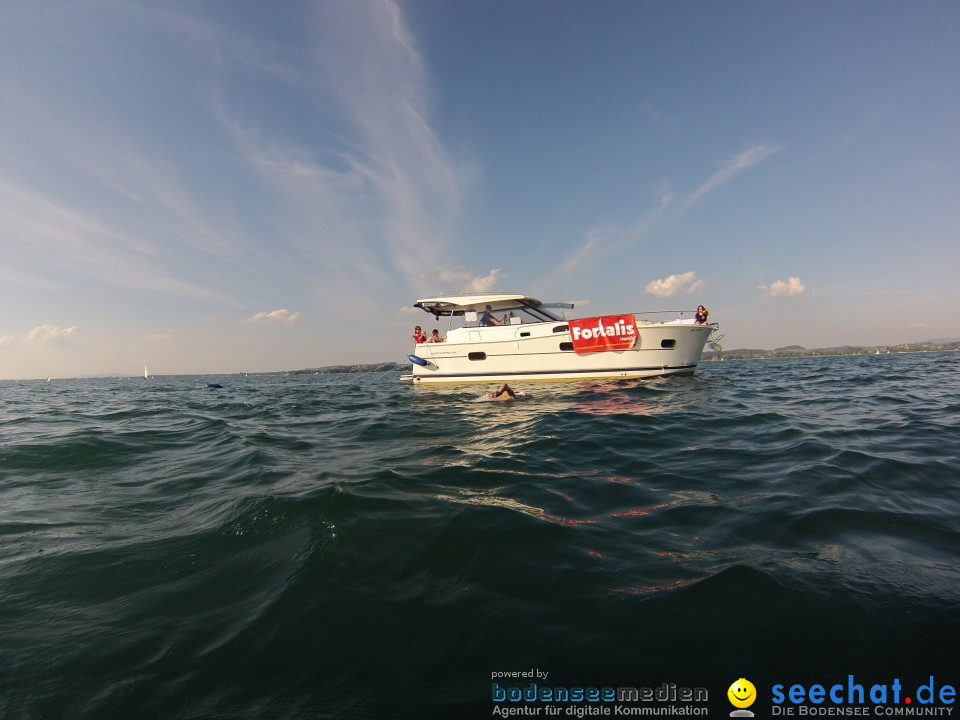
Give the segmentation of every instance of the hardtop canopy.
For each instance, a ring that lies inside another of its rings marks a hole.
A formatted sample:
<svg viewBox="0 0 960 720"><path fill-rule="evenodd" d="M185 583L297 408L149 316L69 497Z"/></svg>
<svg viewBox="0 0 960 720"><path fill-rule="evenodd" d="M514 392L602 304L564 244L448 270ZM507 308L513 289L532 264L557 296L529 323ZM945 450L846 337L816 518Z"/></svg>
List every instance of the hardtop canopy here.
<svg viewBox="0 0 960 720"><path fill-rule="evenodd" d="M558 319L545 308L573 308L573 304L565 303L557 303L545 304L536 298L518 294L479 294L475 295L462 295L422 299L417 301L414 306L422 309L438 318L442 316L462 315L466 311L483 311L488 304L497 312L514 309L523 309L543 316L543 319Z"/></svg>

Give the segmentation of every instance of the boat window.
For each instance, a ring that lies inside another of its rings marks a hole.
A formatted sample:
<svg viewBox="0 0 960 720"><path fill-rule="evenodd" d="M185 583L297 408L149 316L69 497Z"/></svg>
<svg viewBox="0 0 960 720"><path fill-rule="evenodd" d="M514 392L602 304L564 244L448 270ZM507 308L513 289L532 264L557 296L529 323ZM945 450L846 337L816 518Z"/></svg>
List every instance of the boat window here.
<svg viewBox="0 0 960 720"><path fill-rule="evenodd" d="M523 299L522 304L526 312L535 317L538 322L563 320L563 318L555 314L542 305L534 305Z"/></svg>
<svg viewBox="0 0 960 720"><path fill-rule="evenodd" d="M567 325L560 325L554 327L553 330L554 333L565 332L569 330L569 326Z"/></svg>
<svg viewBox="0 0 960 720"><path fill-rule="evenodd" d="M502 325L517 325L538 323L561 320L560 318L552 317L532 306L511 302L493 303L493 315L499 319L503 318ZM463 327L475 327L479 325L481 319L482 311L475 308L463 312Z"/></svg>
<svg viewBox="0 0 960 720"><path fill-rule="evenodd" d="M665 339L661 341L661 348L668 349L674 348L676 345L676 339Z"/></svg>
<svg viewBox="0 0 960 720"><path fill-rule="evenodd" d="M561 342L558 348L562 351L573 351L573 342Z"/></svg>
<svg viewBox="0 0 960 720"><path fill-rule="evenodd" d="M529 337L531 333L529 332L521 332L520 335L520 337Z"/></svg>
<svg viewBox="0 0 960 720"><path fill-rule="evenodd" d="M468 359L472 361L486 360L486 352L470 352L468 355Z"/></svg>
<svg viewBox="0 0 960 720"><path fill-rule="evenodd" d="M525 299L513 300L494 301L490 303L495 317L503 319L502 325L517 325L554 322L563 324L564 318L555 314L541 305L531 303ZM438 319L442 316L449 316L449 326L448 331L460 328L471 328L479 326L483 307L473 306L457 306L449 304L439 304L425 308Z"/></svg>

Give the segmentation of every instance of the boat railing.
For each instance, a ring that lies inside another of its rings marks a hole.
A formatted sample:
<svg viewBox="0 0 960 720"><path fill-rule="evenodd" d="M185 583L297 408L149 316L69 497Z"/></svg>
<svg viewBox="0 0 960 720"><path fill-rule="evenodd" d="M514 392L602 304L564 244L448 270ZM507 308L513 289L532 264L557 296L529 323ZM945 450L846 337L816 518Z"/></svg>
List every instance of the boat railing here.
<svg viewBox="0 0 960 720"><path fill-rule="evenodd" d="M696 310L664 310L662 311L646 311L634 312L633 314L637 320L655 323L659 323L668 322L672 320L691 320L695 318L696 314Z"/></svg>

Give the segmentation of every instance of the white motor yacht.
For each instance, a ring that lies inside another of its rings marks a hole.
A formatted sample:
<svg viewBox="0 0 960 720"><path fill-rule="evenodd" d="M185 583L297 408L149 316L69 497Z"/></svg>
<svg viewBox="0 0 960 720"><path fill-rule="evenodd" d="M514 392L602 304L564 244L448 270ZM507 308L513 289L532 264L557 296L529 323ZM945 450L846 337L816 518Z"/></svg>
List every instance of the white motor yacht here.
<svg viewBox="0 0 960 720"><path fill-rule="evenodd" d="M603 378L634 378L693 373L700 361L704 346L718 327L717 323L695 324L693 311L673 311L666 313L630 313L567 320L561 313L574 307L568 303L545 304L533 297L511 294L472 295L428 298L417 301L414 306L433 316L437 326L446 325L444 342L417 343L411 353L412 373L402 377L417 383L450 383L528 381L561 381Z"/></svg>

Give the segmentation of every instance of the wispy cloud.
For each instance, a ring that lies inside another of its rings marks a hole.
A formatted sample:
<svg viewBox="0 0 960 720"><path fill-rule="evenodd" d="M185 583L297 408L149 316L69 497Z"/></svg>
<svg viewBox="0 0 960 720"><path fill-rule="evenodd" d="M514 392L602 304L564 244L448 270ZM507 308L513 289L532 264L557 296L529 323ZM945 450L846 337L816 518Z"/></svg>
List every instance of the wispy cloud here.
<svg viewBox="0 0 960 720"><path fill-rule="evenodd" d="M353 169L376 194L381 212L381 231L396 265L412 283L422 282L424 268L436 267L442 258L444 241L448 241L463 198L458 170L435 134L428 121L428 79L425 63L412 39L398 5L393 2L374 3L355 3L348 6L323 5L323 24L337 34L318 47L321 62L341 100L346 119L356 131L357 151L348 159Z"/></svg>
<svg viewBox="0 0 960 720"><path fill-rule="evenodd" d="M170 334L164 333L156 333L143 336L140 340L150 342L159 342L173 340L174 336Z"/></svg>
<svg viewBox="0 0 960 720"><path fill-rule="evenodd" d="M170 295L225 303L225 295L210 287L210 278L194 281L171 263L171 257L181 254L173 251L180 236L197 237L197 233L183 226L173 230L170 224L146 230L141 226L138 231L128 226L125 211L91 206L78 206L50 191L30 187L0 174L0 223L5 235L21 242L20 268L15 279L22 285L39 289L75 284L78 280L92 280L105 285L137 290L145 293ZM89 146L97 143L76 137L77 145ZM147 213L168 214L154 205ZM157 192L146 193L153 198L162 197L159 187L154 186ZM157 251L160 244L167 244L166 253ZM127 187L131 187L136 183L130 178ZM117 176L116 181L120 186L125 183ZM198 259L210 258L207 253Z"/></svg>
<svg viewBox="0 0 960 720"><path fill-rule="evenodd" d="M553 275L567 274L602 260L639 242L669 209L675 198L674 192L662 188L657 191L657 203L633 224L624 230L609 224L599 225L588 230L585 235L585 242L557 268Z"/></svg>
<svg viewBox="0 0 960 720"><path fill-rule="evenodd" d="M332 284L346 275L354 288L359 278L381 288L398 278L416 289L426 288L444 261L462 200L461 173L430 125L428 93L430 82L425 64L396 2L373 3L320 4L315 7L313 47L306 51L309 70L295 89L315 107L323 107L324 146L317 146L317 134L278 136L267 121L249 120L222 99L218 113L251 168L265 180L280 205L286 209L285 233L302 253L325 268Z"/></svg>
<svg viewBox="0 0 960 720"><path fill-rule="evenodd" d="M684 291L688 293L692 293L700 290L704 284L704 279L698 279L694 271L688 271L680 274L674 274L662 279L656 279L651 281L646 285L645 290L647 293L661 297L670 297L680 292Z"/></svg>
<svg viewBox="0 0 960 720"><path fill-rule="evenodd" d="M14 336L9 334L0 336L0 348L8 347L12 347L15 343L16 340Z"/></svg>
<svg viewBox="0 0 960 720"><path fill-rule="evenodd" d="M74 339L79 333L76 326L64 328L49 324L45 324L34 328L27 334L27 340L32 343L49 344L64 344Z"/></svg>
<svg viewBox="0 0 960 720"><path fill-rule="evenodd" d="M215 67L230 63L248 67L262 74L293 83L299 75L290 64L282 59L280 50L265 43L257 42L255 38L229 32L225 26L206 19L199 15L157 3L119 4L112 6L116 13L129 15L137 23L148 24L171 31L190 41L208 57L211 65Z"/></svg>
<svg viewBox="0 0 960 720"><path fill-rule="evenodd" d="M59 23L76 23L76 35L64 34L67 46L81 36L91 36L104 45L102 54L84 60L89 66L72 94L53 92L43 72L65 77L76 70L66 63L58 72L56 59L49 67L32 64L30 72L14 74L0 69L0 101L8 110L0 153L6 155L6 146L29 148L30 172L6 162L0 180L0 224L4 235L24 241L19 276L34 288L52 284L51 277L68 274L75 285L86 280L138 289L147 293L177 295L221 303L237 283L204 276L201 268L211 261L244 269L257 266L244 260L236 241L210 207L217 187L206 182L201 193L191 184L202 175L189 166L197 157L191 150L199 142L214 155L221 155L201 115L190 115L190 122L173 123L172 118L195 111L190 98L203 96L204 71L219 64L211 62L180 84L177 96L166 105L164 119L179 126L175 138L158 131L166 122L139 122L108 88L122 75L124 63L110 64L111 42L122 33L150 33L158 55L166 50L173 57L192 57L176 39L156 31L156 26L178 26L188 40L221 45L211 24L169 22L169 14L134 4L102 5L75 16L64 6L46 8L52 28ZM167 61L143 64L143 86L153 87L155 75L170 73ZM208 56L223 60L228 53L209 51ZM132 106L147 106L125 92ZM62 49L60 58L70 58L71 51ZM30 273L31 264L42 270Z"/></svg>
<svg viewBox="0 0 960 720"><path fill-rule="evenodd" d="M720 170L716 171L709 179L689 194L678 208L677 193L665 185L658 190L656 204L628 229L622 230L609 225L598 226L587 231L585 242L558 267L555 274L568 273L608 257L612 254L636 244L664 219L675 218L685 213L704 196L779 151L777 147L767 144L761 144L750 148L728 159ZM656 294L666 292L669 286L654 286L646 291Z"/></svg>
<svg viewBox="0 0 960 720"><path fill-rule="evenodd" d="M112 106L97 73L88 73L91 93L77 87L76 97L107 97L107 104L98 107L45 91L48 85L0 68L0 99L21 122L11 134L5 126L6 145L39 147L36 167L55 167L60 184L0 173L0 228L24 248L15 277L35 287L88 281L227 305L271 301L256 296L280 277L317 288L315 295L341 296L365 285L397 293L396 282L422 287L444 262L462 199L462 175L430 125L430 76L398 4L388 1L315 6L305 44L270 43L203 16L215 14L197 6L181 11L131 4L102 6L98 28L107 44L120 29L147 32L175 65L182 58L206 58L185 79L170 109L182 112L182 122L144 124L128 112L134 98ZM270 87L270 105L257 106L245 95L251 86ZM305 129L282 119L303 114L316 118L316 125ZM244 207L236 200L253 190L257 207ZM169 74L164 62L144 71ZM159 125L164 133L146 132Z"/></svg>
<svg viewBox="0 0 960 720"><path fill-rule="evenodd" d="M559 267L558 272L567 273L583 265L589 258L594 258L608 246L619 236L617 229L612 226L590 228L586 234L585 242L568 258Z"/></svg>
<svg viewBox="0 0 960 720"><path fill-rule="evenodd" d="M252 323L271 323L294 324L301 318L301 311L292 312L284 307L273 311L257 313L245 319L245 322Z"/></svg>
<svg viewBox="0 0 960 720"><path fill-rule="evenodd" d="M759 164L777 152L779 148L765 144L753 147L729 159L720 170L716 172L703 184L691 193L684 206L684 212L692 206L706 194L719 187L746 170Z"/></svg>
<svg viewBox="0 0 960 720"><path fill-rule="evenodd" d="M762 291L762 296L769 298L790 298L802 296L805 292L806 288L798 277L789 277L787 281L777 280L768 285L761 285L757 288Z"/></svg>

